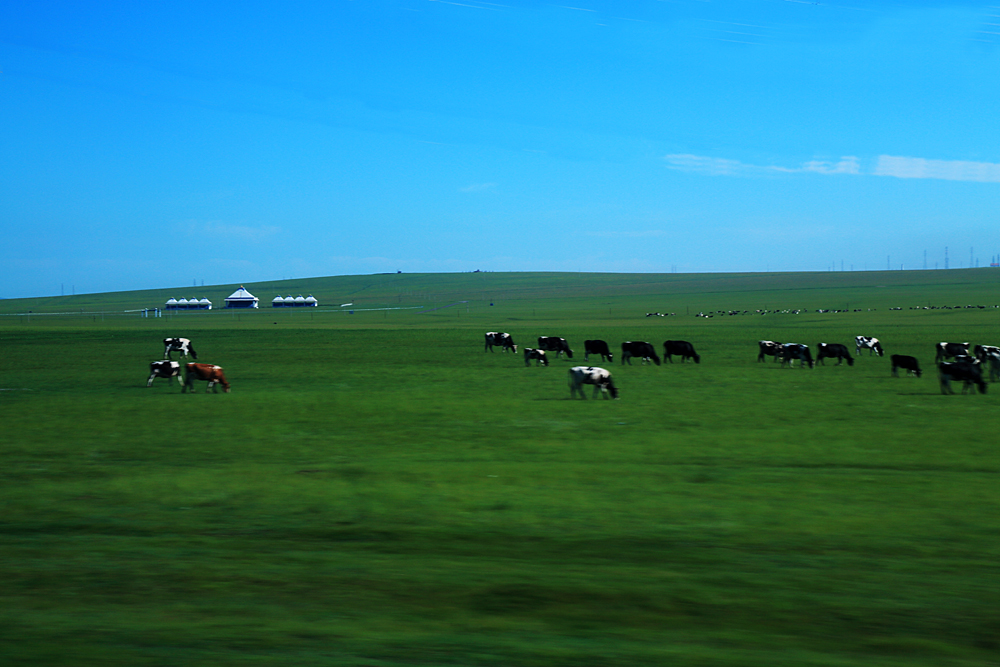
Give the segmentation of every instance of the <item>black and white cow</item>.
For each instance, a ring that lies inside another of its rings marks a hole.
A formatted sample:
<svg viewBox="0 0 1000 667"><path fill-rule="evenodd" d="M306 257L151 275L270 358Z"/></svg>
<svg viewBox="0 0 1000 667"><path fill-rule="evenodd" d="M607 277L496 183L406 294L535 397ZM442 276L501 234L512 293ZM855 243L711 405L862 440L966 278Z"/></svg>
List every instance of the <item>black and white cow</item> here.
<svg viewBox="0 0 1000 667"><path fill-rule="evenodd" d="M492 352L494 346L500 346L503 352L511 351L516 353L518 347L514 343L510 334L501 332L489 332L485 334L485 341L484 352L488 351Z"/></svg>
<svg viewBox="0 0 1000 667"><path fill-rule="evenodd" d="M180 373L180 362L169 360L162 361L153 361L150 365L150 375L147 382L147 387L151 387L155 378L162 378L167 379L169 385L171 378L177 377L178 384L182 384Z"/></svg>
<svg viewBox="0 0 1000 667"><path fill-rule="evenodd" d="M913 373L917 378L921 377L922 373L918 361L915 357L904 355L891 355L890 359L892 364L891 374L898 378L898 369L902 368L907 371L907 374Z"/></svg>
<svg viewBox="0 0 1000 667"><path fill-rule="evenodd" d="M838 365L841 365L845 359L849 366L853 366L854 360L850 354L847 346L840 344L836 344L819 343L816 361L825 364L824 358L838 358Z"/></svg>
<svg viewBox="0 0 1000 667"><path fill-rule="evenodd" d="M536 360L536 365L542 365L547 366L549 365L545 351L531 348L524 348L524 360L526 366L530 366L530 360Z"/></svg>
<svg viewBox="0 0 1000 667"><path fill-rule="evenodd" d="M672 356L677 355L681 357L683 364L688 359L693 359L696 364L700 364L700 355L697 354L692 344L686 341L676 341L668 340L663 343L664 349L664 356L668 361L672 363Z"/></svg>
<svg viewBox="0 0 1000 667"><path fill-rule="evenodd" d="M869 349L869 356L871 356L873 352L878 354L879 357L884 356L884 351L878 339L873 337L860 336L856 336L855 340L856 344L856 354L860 355L863 349Z"/></svg>
<svg viewBox="0 0 1000 667"><path fill-rule="evenodd" d="M171 353L175 351L179 352L181 357L190 355L193 359L197 359L197 355L190 340L186 338L165 338L163 342L165 346L164 359L171 359Z"/></svg>
<svg viewBox="0 0 1000 667"><path fill-rule="evenodd" d="M562 353L565 352L568 358L572 359L573 355L572 351L569 347L567 342L564 338L540 336L538 339L538 349L552 352L556 352L557 358L560 358Z"/></svg>
<svg viewBox="0 0 1000 667"><path fill-rule="evenodd" d="M995 353L990 353L987 355L987 359L985 363L989 365L989 376L991 381L995 382L1000 381L1000 352Z"/></svg>
<svg viewBox="0 0 1000 667"><path fill-rule="evenodd" d="M809 368L814 368L814 362L808 345L794 343L788 343L782 345L782 361L781 363L782 367L787 363L791 368L795 359L800 360L800 368L808 363Z"/></svg>
<svg viewBox="0 0 1000 667"><path fill-rule="evenodd" d="M613 358L608 345L604 340L584 340L585 352L585 361L589 361L589 354L601 355L603 361L613 362Z"/></svg>
<svg viewBox="0 0 1000 667"><path fill-rule="evenodd" d="M643 365L651 359L658 367L661 363L660 357L656 353L654 346L650 342L634 341L627 341L622 343L622 364L628 363L631 366L630 358L635 357L640 358Z"/></svg>
<svg viewBox="0 0 1000 667"><path fill-rule="evenodd" d="M963 355L969 356L969 347L970 343L957 343L941 342L936 345L936 352L935 363L943 362L946 359Z"/></svg>
<svg viewBox="0 0 1000 667"><path fill-rule="evenodd" d="M976 345L973 349L973 356L981 362L985 364L991 355L1000 355L1000 347L985 345Z"/></svg>
<svg viewBox="0 0 1000 667"><path fill-rule="evenodd" d="M613 382L610 372L602 368L585 366L579 366L569 369L569 386L572 399L578 391L581 398L586 399L582 386L586 384L594 385L594 398L602 393L606 399L609 394L612 399L618 399L618 391Z"/></svg>
<svg viewBox="0 0 1000 667"><path fill-rule="evenodd" d="M987 392L987 385L983 379L980 364L967 362L943 362L938 364L941 390L943 394L953 394L950 384L951 381L963 381L963 395L975 385L983 395Z"/></svg>
<svg viewBox="0 0 1000 667"><path fill-rule="evenodd" d="M772 356L776 362L781 356L782 344L783 343L765 340L758 341L759 347L758 362L765 361L764 356Z"/></svg>

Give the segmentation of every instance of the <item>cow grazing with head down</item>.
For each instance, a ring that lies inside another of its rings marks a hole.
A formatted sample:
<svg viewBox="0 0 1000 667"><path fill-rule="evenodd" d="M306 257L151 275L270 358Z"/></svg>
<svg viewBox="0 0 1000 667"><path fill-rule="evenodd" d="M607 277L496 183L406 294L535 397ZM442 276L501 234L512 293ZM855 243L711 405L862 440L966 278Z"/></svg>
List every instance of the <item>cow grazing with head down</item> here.
<svg viewBox="0 0 1000 667"><path fill-rule="evenodd" d="M661 363L660 357L656 353L654 346L650 342L636 341L627 341L622 343L622 364L628 363L631 366L631 358L636 357L642 359L642 364L646 364L651 359L658 367Z"/></svg>
<svg viewBox="0 0 1000 667"><path fill-rule="evenodd" d="M1000 347L994 346L977 345L974 349L975 358L984 366L989 366L989 375L990 381L997 382L1000 378Z"/></svg>
<svg viewBox="0 0 1000 667"><path fill-rule="evenodd" d="M585 352L585 361L589 361L589 354L598 354L602 357L602 361L613 362L613 358L606 341L600 340L584 340Z"/></svg>
<svg viewBox="0 0 1000 667"><path fill-rule="evenodd" d="M892 365L891 372L893 376L898 377L898 369L902 368L907 371L908 376L911 373L917 377L921 377L922 372L919 366L918 360L914 357L906 355L891 355L891 361Z"/></svg>
<svg viewBox="0 0 1000 667"><path fill-rule="evenodd" d="M502 332L489 332L485 334L485 341L484 352L488 351L492 352L494 346L499 346L503 352L511 351L516 353L518 347L514 343L510 334Z"/></svg>
<svg viewBox="0 0 1000 667"><path fill-rule="evenodd" d="M161 361L153 361L150 365L150 374L147 383L147 387L152 386L153 382L155 378L162 378L167 379L169 385L170 379L176 377L179 385L181 384L180 373L180 366L179 362L170 360L165 360Z"/></svg>
<svg viewBox="0 0 1000 667"><path fill-rule="evenodd" d="M206 393L210 390L217 394L217 385L221 383L226 393L230 393L230 385L226 379L222 368L216 365L199 363L189 363L185 365L185 378L182 393L186 392L189 388L194 394L194 381L196 380L208 382Z"/></svg>
<svg viewBox="0 0 1000 667"><path fill-rule="evenodd" d="M794 364L794 360L800 360L800 368L807 364L809 368L814 368L814 362L809 347L803 344L787 343L782 346L782 367L787 363L791 368Z"/></svg>
<svg viewBox="0 0 1000 667"><path fill-rule="evenodd" d="M941 342L936 345L936 352L935 363L939 363L949 358L953 358L962 355L969 355L969 343L957 343Z"/></svg>
<svg viewBox="0 0 1000 667"><path fill-rule="evenodd" d="M855 340L856 344L856 354L860 355L862 350L866 349L869 350L869 356L871 356L873 352L878 354L879 357L884 356L884 351L878 339L873 337L860 336L856 336Z"/></svg>
<svg viewBox="0 0 1000 667"><path fill-rule="evenodd" d="M981 394L987 394L987 384L983 381L980 363L962 362L943 362L938 364L941 390L943 394L953 394L950 384L951 381L963 381L962 395L966 393L971 388L977 385ZM971 393L976 393L974 388Z"/></svg>
<svg viewBox="0 0 1000 667"><path fill-rule="evenodd" d="M536 366L539 365L549 366L545 351L531 348L524 348L524 360L526 366L530 366L530 360L536 360Z"/></svg>
<svg viewBox="0 0 1000 667"><path fill-rule="evenodd" d="M556 353L558 359L565 352L568 358L572 359L573 353L569 347L567 342L564 338L541 336L538 339L538 349Z"/></svg>
<svg viewBox="0 0 1000 667"><path fill-rule="evenodd" d="M847 346L840 344L835 344L819 343L816 361L825 364L824 358L834 358L838 359L837 365L841 365L846 358L849 366L853 366L854 360L850 354Z"/></svg>
<svg viewBox="0 0 1000 667"><path fill-rule="evenodd" d="M186 338L165 338L163 342L165 346L164 359L171 359L171 353L175 351L179 352L181 357L190 355L193 359L197 360L197 355L190 340Z"/></svg>
<svg viewBox="0 0 1000 667"><path fill-rule="evenodd" d="M985 364L991 355L1000 355L1000 347L996 346L982 345L976 345L973 349L973 356L982 363Z"/></svg>
<svg viewBox="0 0 1000 667"><path fill-rule="evenodd" d="M569 386L572 400L577 391L582 399L587 399L581 387L585 384L594 385L594 397L596 398L599 393L607 397L618 399L618 391L613 382L610 372L602 368L597 367L580 366L569 369Z"/></svg>
<svg viewBox="0 0 1000 667"><path fill-rule="evenodd" d="M781 355L782 343L772 341L762 340L758 342L759 346L758 362L765 361L764 356L772 356L774 361L780 360Z"/></svg>
<svg viewBox="0 0 1000 667"><path fill-rule="evenodd" d="M676 355L681 357L683 364L688 359L692 359L696 364L700 364L700 355L697 354L692 344L686 341L676 341L668 340L663 343L664 349L664 357L672 364L672 356Z"/></svg>

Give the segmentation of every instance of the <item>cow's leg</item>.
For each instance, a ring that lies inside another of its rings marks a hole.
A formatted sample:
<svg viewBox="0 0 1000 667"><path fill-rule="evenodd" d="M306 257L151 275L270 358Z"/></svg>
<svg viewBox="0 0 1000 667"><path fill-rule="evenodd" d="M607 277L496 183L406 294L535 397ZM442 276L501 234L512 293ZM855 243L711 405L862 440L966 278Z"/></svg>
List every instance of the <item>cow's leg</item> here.
<svg viewBox="0 0 1000 667"><path fill-rule="evenodd" d="M952 394L955 393L951 390L949 378L943 373L939 375L939 377L941 390L942 394Z"/></svg>
<svg viewBox="0 0 1000 667"><path fill-rule="evenodd" d="M895 365L893 365L891 371L891 375L898 378L898 367Z"/></svg>
<svg viewBox="0 0 1000 667"><path fill-rule="evenodd" d="M147 384L147 388L151 386L155 377L156 377L156 373L154 372L149 376Z"/></svg>
<svg viewBox="0 0 1000 667"><path fill-rule="evenodd" d="M209 393L209 391L214 390L214 393L218 393L217 392L216 382L210 380L207 385L206 392L207 393Z"/></svg>

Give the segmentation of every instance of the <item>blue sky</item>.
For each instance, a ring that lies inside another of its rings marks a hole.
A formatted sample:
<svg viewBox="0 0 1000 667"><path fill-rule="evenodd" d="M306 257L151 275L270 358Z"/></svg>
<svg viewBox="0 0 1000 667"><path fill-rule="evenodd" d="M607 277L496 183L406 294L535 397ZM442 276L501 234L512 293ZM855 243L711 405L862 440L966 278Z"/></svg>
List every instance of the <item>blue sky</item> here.
<svg viewBox="0 0 1000 667"><path fill-rule="evenodd" d="M1000 252L1000 3L769 0L568 2L402 0L281 3L0 2L0 219L5 239L0 255L0 297L14 297L267 280L392 271L512 270L677 272L915 268L941 266L948 246L951 266L985 265Z"/></svg>

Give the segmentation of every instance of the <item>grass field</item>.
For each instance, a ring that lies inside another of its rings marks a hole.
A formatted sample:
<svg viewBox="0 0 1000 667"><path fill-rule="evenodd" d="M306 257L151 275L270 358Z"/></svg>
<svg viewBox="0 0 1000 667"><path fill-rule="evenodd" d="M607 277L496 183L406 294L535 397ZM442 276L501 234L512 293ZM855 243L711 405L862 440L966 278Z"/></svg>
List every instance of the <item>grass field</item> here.
<svg viewBox="0 0 1000 667"><path fill-rule="evenodd" d="M318 309L180 313L156 319L122 311L159 305L169 296L207 296L219 306L233 286L0 301L0 664L25 665L825 665L997 665L1000 654L1000 387L985 395L941 396L933 366L933 345L942 340L1000 345L1000 270L743 275L479 274L355 276L247 286L266 305L275 294L313 293L323 305ZM622 400L569 400L565 370L583 357L526 369L521 356L481 351L484 331L509 331L521 346L541 335L563 335L579 353L585 337L608 340L693 341L702 364L610 365ZM890 377L888 357L799 370L756 361L758 339L849 344L858 334L879 336L888 353L914 354L927 372L923 378ZM177 384L144 382L166 336L191 337L201 360L225 367L232 394L182 394ZM695 317L699 311L807 308L810 313ZM971 305L990 307L915 310L911 306Z"/></svg>

